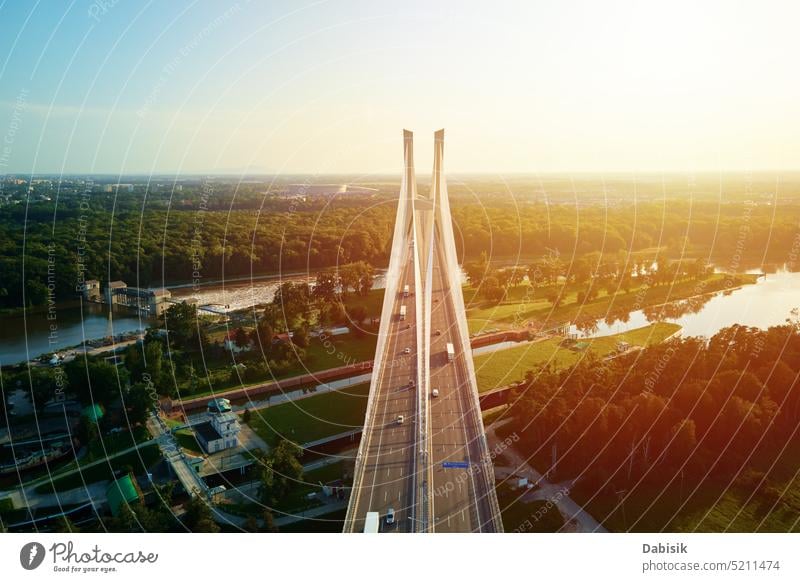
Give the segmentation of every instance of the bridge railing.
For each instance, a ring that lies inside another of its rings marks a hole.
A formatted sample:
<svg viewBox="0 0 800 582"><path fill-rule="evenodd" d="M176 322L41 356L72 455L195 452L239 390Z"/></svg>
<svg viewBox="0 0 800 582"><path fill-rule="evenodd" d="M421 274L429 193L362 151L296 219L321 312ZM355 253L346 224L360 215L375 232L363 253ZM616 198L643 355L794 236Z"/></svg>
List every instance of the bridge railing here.
<svg viewBox="0 0 800 582"><path fill-rule="evenodd" d="M357 515L360 496L363 489L363 478L367 453L369 449L375 414L375 402L377 398L377 389L383 378L383 363L393 315L394 301L399 290L400 277L403 269L407 251L406 239L411 222L411 202L416 191L413 164L413 149L410 137L406 136L404 143L404 159L406 165L400 190L389 264L385 277L385 292L381 315L371 382L366 411L364 429L356 457L352 490L344 525L344 532L353 531L354 525L362 516Z"/></svg>
<svg viewBox="0 0 800 582"><path fill-rule="evenodd" d="M474 366L461 284L461 268L458 262L446 183L441 167L443 155L443 145L437 138L435 155L440 163L434 167L439 171L434 177L438 187L438 214L443 242L443 248L450 284L450 292L458 324L461 347L467 369L468 380L470 384L470 396L472 400L472 417L481 454L478 462L488 505L491 513L492 529L497 532L502 532L503 528L500 509L495 490L494 471L482 419Z"/></svg>

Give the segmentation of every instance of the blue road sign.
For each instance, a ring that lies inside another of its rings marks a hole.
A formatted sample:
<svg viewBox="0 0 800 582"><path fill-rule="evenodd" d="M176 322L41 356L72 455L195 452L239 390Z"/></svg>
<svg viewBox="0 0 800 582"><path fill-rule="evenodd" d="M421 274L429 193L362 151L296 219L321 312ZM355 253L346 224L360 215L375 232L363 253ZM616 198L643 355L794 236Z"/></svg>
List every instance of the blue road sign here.
<svg viewBox="0 0 800 582"><path fill-rule="evenodd" d="M460 462L452 461L447 461L442 463L442 467L446 469L450 468L455 469L465 469L469 468L469 463L465 461L458 461Z"/></svg>

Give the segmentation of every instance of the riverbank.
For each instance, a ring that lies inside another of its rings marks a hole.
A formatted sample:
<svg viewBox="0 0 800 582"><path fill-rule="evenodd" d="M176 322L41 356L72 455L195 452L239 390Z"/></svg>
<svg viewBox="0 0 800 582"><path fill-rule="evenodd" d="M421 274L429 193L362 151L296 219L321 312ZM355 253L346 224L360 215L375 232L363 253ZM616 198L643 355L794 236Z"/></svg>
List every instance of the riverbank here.
<svg viewBox="0 0 800 582"><path fill-rule="evenodd" d="M569 323L584 323L588 326L598 320L623 320L629 312L672 304L689 299L736 289L757 283L757 276L752 274L733 274L715 273L701 279L689 279L667 285L651 286L643 276L643 283L631 286L628 291L619 290L609 294L605 289L601 290L597 298L590 301L579 300L579 292L586 290L584 285L569 285L563 288L560 300L555 306L551 297L559 291L554 285L539 287L520 285L509 289L505 299L499 303L488 302L477 296L477 290L470 288L464 290L470 334L478 334L489 330L517 328L527 326L550 328Z"/></svg>

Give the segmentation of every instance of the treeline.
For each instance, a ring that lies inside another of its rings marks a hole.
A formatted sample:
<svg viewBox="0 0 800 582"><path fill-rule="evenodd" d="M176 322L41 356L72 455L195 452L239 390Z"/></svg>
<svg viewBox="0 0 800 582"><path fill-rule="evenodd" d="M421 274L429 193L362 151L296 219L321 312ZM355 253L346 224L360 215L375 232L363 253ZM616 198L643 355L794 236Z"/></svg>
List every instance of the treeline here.
<svg viewBox="0 0 800 582"><path fill-rule="evenodd" d="M5 208L0 213L0 308L44 305L50 288L57 298L74 297L80 281L86 279L110 280L121 279L130 285L157 286L165 283L196 280L202 281L272 273L301 271L361 261L380 266L387 261L394 216L393 209L379 205L371 207L358 200L293 202L272 198L260 212L240 210L228 212L197 209L173 211L124 209L113 213L105 207L82 208L76 199L57 208L31 207L26 221L24 207Z"/></svg>
<svg viewBox="0 0 800 582"><path fill-rule="evenodd" d="M662 506L709 483L736 483L778 507L787 501L770 488L766 476L757 470L768 467L783 454L787 446L798 444L797 426L800 421L800 324L789 324L762 330L737 325L723 330L706 342L697 338L675 339L611 361L587 358L570 370L554 371L548 368L530 372L517 393L512 409L513 421L505 430L518 432L522 451L536 460L538 468L556 480L577 479L587 496L616 502L618 492L639 500L637 506L647 508L651 501Z"/></svg>
<svg viewBox="0 0 800 582"><path fill-rule="evenodd" d="M364 260L375 268L387 264L394 223L395 202L392 197L310 198L305 201L268 196L257 209L220 210L201 199L195 204L174 202L170 210L149 207L131 194L129 198L104 195L82 203L80 197L60 201L57 210L52 203L0 208L0 308L44 305L52 288L57 298L73 297L80 279L123 279L130 285L146 286L325 268ZM730 271L740 269L746 260L796 261L800 248L800 208L786 203L779 209L766 205L675 201L609 206L530 203L514 204L494 196L480 205L466 198L455 198L452 205L459 253L467 261L474 261L487 252L490 261L520 257L525 264L537 257L556 256L565 266L591 252L607 255L661 248L672 258L688 255L708 257Z"/></svg>
<svg viewBox="0 0 800 582"><path fill-rule="evenodd" d="M589 252L611 253L666 247L670 257L677 257L701 248L705 256L727 263L737 257L761 260L764 255L782 261L787 261L793 245L797 254L797 238L800 234L800 207L786 202L779 210L769 204L756 205L743 202L723 204L677 200L608 206L600 204L580 206L566 204L546 205L542 203L524 204L494 200L489 204L452 204L452 214L460 236L457 241L461 252L468 258L478 257L484 250L491 257L515 258L550 253L559 255L565 262ZM739 265L726 265L726 269L735 270Z"/></svg>

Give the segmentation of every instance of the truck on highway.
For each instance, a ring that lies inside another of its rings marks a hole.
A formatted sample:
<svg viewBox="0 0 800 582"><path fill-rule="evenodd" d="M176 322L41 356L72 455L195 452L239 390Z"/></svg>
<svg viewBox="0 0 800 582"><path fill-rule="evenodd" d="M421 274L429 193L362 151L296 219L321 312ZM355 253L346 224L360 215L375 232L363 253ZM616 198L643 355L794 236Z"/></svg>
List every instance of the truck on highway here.
<svg viewBox="0 0 800 582"><path fill-rule="evenodd" d="M406 308L405 304L400 306L399 317L400 321L401 321L405 320L406 316Z"/></svg>
<svg viewBox="0 0 800 582"><path fill-rule="evenodd" d="M454 348L453 344L448 342L446 348L448 361L453 361L455 356Z"/></svg>
<svg viewBox="0 0 800 582"><path fill-rule="evenodd" d="M403 292L403 297L407 297L409 296L410 288L408 284L407 283L404 287Z"/></svg>
<svg viewBox="0 0 800 582"><path fill-rule="evenodd" d="M379 533L380 521L380 516L379 512L367 512L365 522L363 533Z"/></svg>

